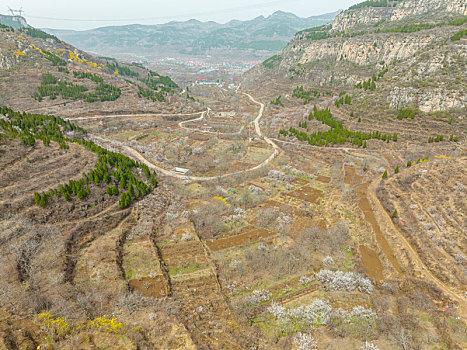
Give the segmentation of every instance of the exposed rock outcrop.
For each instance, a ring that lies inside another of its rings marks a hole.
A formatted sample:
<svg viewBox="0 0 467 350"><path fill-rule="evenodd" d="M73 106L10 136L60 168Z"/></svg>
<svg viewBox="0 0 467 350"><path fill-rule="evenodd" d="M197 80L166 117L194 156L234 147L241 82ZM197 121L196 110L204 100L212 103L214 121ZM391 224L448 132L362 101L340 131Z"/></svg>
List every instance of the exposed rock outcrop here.
<svg viewBox="0 0 467 350"><path fill-rule="evenodd" d="M464 0L406 0L395 3L389 7L366 7L344 11L336 17L332 24L332 31L344 31L359 25L372 25L384 20L394 21L401 20L407 17L421 15L431 12L437 12L439 15L448 13L462 15L467 15L467 2Z"/></svg>

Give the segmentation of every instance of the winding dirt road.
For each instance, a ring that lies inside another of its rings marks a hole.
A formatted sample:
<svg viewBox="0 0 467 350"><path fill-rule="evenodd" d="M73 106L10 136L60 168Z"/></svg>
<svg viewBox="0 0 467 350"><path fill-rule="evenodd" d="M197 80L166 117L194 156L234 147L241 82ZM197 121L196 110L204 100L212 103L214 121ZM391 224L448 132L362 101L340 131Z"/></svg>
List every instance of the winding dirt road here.
<svg viewBox="0 0 467 350"><path fill-rule="evenodd" d="M210 181L225 178L234 175L247 173L264 167L268 164L280 153L280 149L274 141L262 134L260 127L260 121L263 115L265 106L263 103L256 101L249 93L241 92L246 96L254 103L259 105L260 109L257 116L254 121L255 127L255 131L259 138L263 140L273 148L273 153L265 160L261 163L249 169L224 174L216 176L210 176L206 177L186 175L181 175L157 166L145 158L141 153L129 146L124 146L125 151L130 154L140 162L146 165L151 169L154 170L160 174L184 180L201 181ZM191 121L204 119L204 114L209 112L209 109L199 117L192 120ZM183 128L191 131L194 129L183 127L183 123L190 121L185 121L178 124Z"/></svg>

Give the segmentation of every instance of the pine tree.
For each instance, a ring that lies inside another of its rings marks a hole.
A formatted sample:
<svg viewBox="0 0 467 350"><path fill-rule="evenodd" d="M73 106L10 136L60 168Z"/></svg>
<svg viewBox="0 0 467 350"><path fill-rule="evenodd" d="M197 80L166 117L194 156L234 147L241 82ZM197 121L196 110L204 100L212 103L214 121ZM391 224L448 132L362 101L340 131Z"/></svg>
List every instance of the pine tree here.
<svg viewBox="0 0 467 350"><path fill-rule="evenodd" d="M399 167L397 165L394 172L396 175L399 171Z"/></svg>
<svg viewBox="0 0 467 350"><path fill-rule="evenodd" d="M386 179L388 175L387 170L385 170L382 176L383 179Z"/></svg>
<svg viewBox="0 0 467 350"><path fill-rule="evenodd" d="M392 218L396 218L397 216L397 211L395 208L392 215Z"/></svg>
<svg viewBox="0 0 467 350"><path fill-rule="evenodd" d="M40 200L41 198L39 193L37 192L34 193L35 200L35 204L38 205L40 204Z"/></svg>
<svg viewBox="0 0 467 350"><path fill-rule="evenodd" d="M412 162L410 161L407 162L407 167L410 167L412 164Z"/></svg>

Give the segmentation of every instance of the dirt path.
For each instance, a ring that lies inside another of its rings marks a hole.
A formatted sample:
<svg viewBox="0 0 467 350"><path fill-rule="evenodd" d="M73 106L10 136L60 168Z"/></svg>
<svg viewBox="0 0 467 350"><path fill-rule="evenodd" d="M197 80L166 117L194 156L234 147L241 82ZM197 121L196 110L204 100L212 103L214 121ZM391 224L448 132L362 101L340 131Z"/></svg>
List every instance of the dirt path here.
<svg viewBox="0 0 467 350"><path fill-rule="evenodd" d="M383 207L376 194L376 189L381 180L378 178L372 181L368 188L367 192L373 205L374 210L383 221L380 226L385 230L395 234L406 250L410 255L411 258L417 266L417 270L424 279L430 281L443 291L447 295L458 303L460 311L459 315L462 319L467 320L467 302L464 296L442 282L428 270L416 251L411 245L404 235L394 223L387 212Z"/></svg>
<svg viewBox="0 0 467 350"><path fill-rule="evenodd" d="M137 118L148 117L157 117L180 116L189 116L206 113L205 112L207 111L202 111L204 112L187 113L183 114L184 113L180 113L164 114L165 113L159 114L148 113L146 114L124 114L100 115L81 117L68 118L64 118L64 119L72 121L83 120L91 120L109 118L128 118L133 117Z"/></svg>
<svg viewBox="0 0 467 350"><path fill-rule="evenodd" d="M205 117L205 116L210 114L211 110L208 106L206 111L202 112L202 114L200 117L184 121L183 121L178 124L180 128L185 130L186 131L193 132L193 131L201 133L211 134L216 135L227 135L229 136L240 135L243 130L244 130L245 126L246 125L242 125L242 127L236 132L224 133L225 132L215 131L204 130L197 128L191 128L184 126L187 123L199 121L202 121Z"/></svg>
<svg viewBox="0 0 467 350"><path fill-rule="evenodd" d="M273 147L274 151L268 158L261 163L249 169L224 174L217 176L212 176L204 177L185 175L176 174L170 171L160 167L147 160L141 153L129 146L124 146L124 149L134 158L146 165L151 169L156 170L157 172L167 176L173 177L185 180L200 181L210 181L225 178L230 176L253 171L264 167L272 161L280 152L279 146L266 136L262 134L259 123L263 115L265 105L262 103L257 101L250 95L246 93L242 93L245 95L254 103L260 105L260 109L257 116L254 121L255 125L255 130L258 137Z"/></svg>

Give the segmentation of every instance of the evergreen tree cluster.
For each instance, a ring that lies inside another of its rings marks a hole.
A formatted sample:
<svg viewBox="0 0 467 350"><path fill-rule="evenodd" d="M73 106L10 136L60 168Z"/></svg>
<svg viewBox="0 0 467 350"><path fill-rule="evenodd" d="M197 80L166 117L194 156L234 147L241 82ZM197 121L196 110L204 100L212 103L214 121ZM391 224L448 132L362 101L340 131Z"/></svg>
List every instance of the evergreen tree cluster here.
<svg viewBox="0 0 467 350"><path fill-rule="evenodd" d="M372 79L375 78L375 75L372 75L374 76L366 81L360 82L355 85L356 88L362 89L365 91L369 90L372 91L376 90L376 85L375 81L377 81Z"/></svg>
<svg viewBox="0 0 467 350"><path fill-rule="evenodd" d="M80 79L88 79L93 81L98 84L103 83L103 78L95 74L86 72L80 72L74 71L73 74L75 78Z"/></svg>
<svg viewBox="0 0 467 350"><path fill-rule="evenodd" d="M52 39L57 42L60 42L60 40L55 36L47 33L41 30L35 28L29 27L25 28L21 28L20 31L32 37L44 39Z"/></svg>
<svg viewBox="0 0 467 350"><path fill-rule="evenodd" d="M148 89L138 86L138 98L145 98L153 101L157 101L161 102L165 101L165 94L173 94L174 92L173 88L179 87L168 77L156 75L158 74L149 70L148 74L148 78L144 79L138 79L142 82L148 87Z"/></svg>
<svg viewBox="0 0 467 350"><path fill-rule="evenodd" d="M428 162L429 161L429 157L427 155L425 158L414 160L416 161L408 161L407 163L407 167L409 167L413 165L413 164L417 164L425 162Z"/></svg>
<svg viewBox="0 0 467 350"><path fill-rule="evenodd" d="M281 100L281 95L279 95L276 99L271 101L270 103L273 105L279 105L283 107L284 107L284 105Z"/></svg>
<svg viewBox="0 0 467 350"><path fill-rule="evenodd" d="M155 84L159 85L163 85L169 88L178 88L178 86L171 78L167 76L163 76L157 73L150 70L149 69L148 75Z"/></svg>
<svg viewBox="0 0 467 350"><path fill-rule="evenodd" d="M44 97L49 96L52 100L57 98L60 94L63 99L74 99L72 100L82 99L86 102L107 101L115 101L121 94L121 90L113 85L103 83L103 79L93 74L88 78L98 83L94 91L87 94L88 88L82 85L78 85L67 81L60 81L52 75L48 73L42 75L42 79L41 85L37 89L33 96L39 103ZM88 77L85 75L91 73L83 73L83 78ZM81 79L80 72L77 77Z"/></svg>
<svg viewBox="0 0 467 350"><path fill-rule="evenodd" d="M79 139L70 140L64 136L63 132L76 130L86 134L85 130L61 118L47 115L31 114L16 112L7 107L0 107L0 114L7 118L0 118L0 139L7 138L20 138L24 144L33 146L38 138L49 146L51 140L59 143L61 148L68 148L67 142L73 142L83 146L98 155L98 160L94 168L88 174L83 173L80 180L72 180L55 188L42 193L34 193L35 203L43 208L49 199L62 197L68 201L74 196L81 200L87 197L91 192L91 186L107 186L106 193L110 195L118 195L122 192L120 203L121 208L128 207L132 201L142 197L149 193L153 187L157 187L157 181L155 172L151 174L149 168L144 164L139 163L121 154L106 150L90 141ZM141 177L146 179L149 184L139 178L137 169L141 169Z"/></svg>
<svg viewBox="0 0 467 350"><path fill-rule="evenodd" d="M444 135L440 135L433 137L429 137L428 139L428 143L438 142L442 142L444 139ZM460 137L456 136L450 135L449 141L454 142L458 142L459 138Z"/></svg>
<svg viewBox="0 0 467 350"><path fill-rule="evenodd" d="M161 102L165 101L165 98L163 93L158 91L155 91L151 89L146 89L140 86L138 86L138 92L137 94L139 98L143 97L147 99L152 100L153 102L157 101Z"/></svg>
<svg viewBox="0 0 467 350"><path fill-rule="evenodd" d="M377 74L378 75L374 74L371 78L366 81L360 82L355 85L356 88L362 89L365 91L369 90L372 91L376 90L376 81L380 80L388 71L388 68L385 68L385 69Z"/></svg>
<svg viewBox="0 0 467 350"><path fill-rule="evenodd" d="M435 137L429 137L428 142L430 143L443 141L444 137L443 135L439 135Z"/></svg>
<svg viewBox="0 0 467 350"><path fill-rule="evenodd" d="M112 73L116 71L121 75L133 77L138 77L139 75L139 73L132 71L130 68L122 66L119 65L118 62L114 62L116 63L107 63L107 67Z"/></svg>
<svg viewBox="0 0 467 350"><path fill-rule="evenodd" d="M415 111L414 111L410 109L400 109L398 113L397 118L401 120L404 119L414 119L415 117Z"/></svg>
<svg viewBox="0 0 467 350"><path fill-rule="evenodd" d="M157 79L149 77L148 78L139 80L141 81L150 89L157 91L160 91L168 93L174 93L174 91L170 86L166 86L165 83L161 83L161 79L157 78ZM166 78L168 77L164 77L162 78Z"/></svg>
<svg viewBox="0 0 467 350"><path fill-rule="evenodd" d="M10 26L0 23L0 29L2 29L2 31L7 32L14 32L14 28Z"/></svg>
<svg viewBox="0 0 467 350"><path fill-rule="evenodd" d="M0 107L0 115L5 115L8 119L0 119L0 130L3 130L3 134L5 138L19 138L25 145L34 146L36 140L39 139L43 141L44 145L48 146L51 140L57 142L61 148L68 148L63 132L74 131L79 131L85 134L85 130L76 126L70 122L54 116L16 112L7 107Z"/></svg>
<svg viewBox="0 0 467 350"><path fill-rule="evenodd" d="M358 9L368 7L387 7L388 5L388 0L382 0L378 1L368 0L370 1L365 1L354 5L349 7L349 10ZM398 1L402 1L400 0L390 0L393 2Z"/></svg>
<svg viewBox="0 0 467 350"><path fill-rule="evenodd" d="M47 59L51 62L53 66L66 66L67 64L67 62L58 56L48 51L44 50L42 51L44 54L46 59Z"/></svg>
<svg viewBox="0 0 467 350"><path fill-rule="evenodd" d="M314 98L318 98L322 95L319 91L315 90L304 90L303 85L299 87L296 87L293 91L292 97L303 99L303 104L307 104L308 103Z"/></svg>
<svg viewBox="0 0 467 350"><path fill-rule="evenodd" d="M346 94L345 92L341 92L340 94L340 98L335 101L335 104L338 109L341 105L346 104L350 105L351 103L351 99L350 95Z"/></svg>
<svg viewBox="0 0 467 350"><path fill-rule="evenodd" d="M463 29L465 30L462 30L454 34L451 38L452 41L457 41L461 39L462 37L467 36L467 29Z"/></svg>
<svg viewBox="0 0 467 350"><path fill-rule="evenodd" d="M344 127L342 122L333 118L329 108L319 111L315 105L313 110L308 117L308 120L318 120L331 128L326 131L320 131L308 134L307 132L296 129L292 127L287 130L281 129L278 134L291 137L294 136L301 141L307 141L310 145L331 147L337 144L344 144L347 142L365 148L367 147L366 141L370 139L378 139L389 143L391 140L395 142L397 141L397 134L390 135L382 134L378 131L375 131L367 133L359 131L352 131ZM299 123L299 127L307 126L307 122L305 121Z"/></svg>

